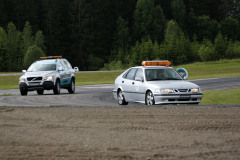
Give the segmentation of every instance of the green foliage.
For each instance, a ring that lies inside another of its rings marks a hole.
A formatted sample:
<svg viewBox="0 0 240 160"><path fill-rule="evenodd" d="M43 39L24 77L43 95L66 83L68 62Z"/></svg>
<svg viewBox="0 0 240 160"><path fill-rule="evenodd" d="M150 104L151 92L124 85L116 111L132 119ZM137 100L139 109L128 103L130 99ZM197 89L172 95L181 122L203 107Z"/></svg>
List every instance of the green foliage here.
<svg viewBox="0 0 240 160"><path fill-rule="evenodd" d="M42 31L37 31L35 37L35 39L34 44L39 47L43 52L44 50L45 52L46 48L44 44L45 41L44 38Z"/></svg>
<svg viewBox="0 0 240 160"><path fill-rule="evenodd" d="M141 62L145 60L152 60L156 58L155 56L156 54L152 51L154 51L154 47L153 43L149 38L148 41L144 41L144 40L140 43L137 42L135 46L132 48L131 52L132 56L131 63L133 65L141 65Z"/></svg>
<svg viewBox="0 0 240 160"><path fill-rule="evenodd" d="M25 26L22 33L23 45L23 55L25 55L29 47L33 45L34 40L33 39L32 32L32 28L29 22L27 21L25 24Z"/></svg>
<svg viewBox="0 0 240 160"><path fill-rule="evenodd" d="M229 59L231 59L240 58L240 42L236 41L238 42L234 42L230 41L228 47L226 51L225 57Z"/></svg>
<svg viewBox="0 0 240 160"><path fill-rule="evenodd" d="M215 60L216 57L215 56L214 46L211 41L207 40L204 40L202 45L200 47L198 51L198 53L202 61L206 61Z"/></svg>
<svg viewBox="0 0 240 160"><path fill-rule="evenodd" d="M220 32L216 37L214 42L215 44L214 43L215 51L215 60L223 59L228 46L227 38L224 38Z"/></svg>
<svg viewBox="0 0 240 160"><path fill-rule="evenodd" d="M7 68L7 35L4 29L0 27L0 71L5 71Z"/></svg>
<svg viewBox="0 0 240 160"><path fill-rule="evenodd" d="M14 71L18 70L21 66L23 58L23 53L21 51L21 32L20 32L17 30L15 25L12 22L8 24L7 31L7 49L6 47L7 55L7 71Z"/></svg>
<svg viewBox="0 0 240 160"><path fill-rule="evenodd" d="M229 38L233 40L237 40L239 38L240 34L240 33L239 29L240 25L237 19L231 17L227 17L227 18L222 21L221 21L220 25L221 27L221 31L223 35L228 37Z"/></svg>
<svg viewBox="0 0 240 160"><path fill-rule="evenodd" d="M24 66L27 68L35 61L41 57L45 56L44 52L38 47L35 45L31 46L30 46L27 51L24 57Z"/></svg>
<svg viewBox="0 0 240 160"><path fill-rule="evenodd" d="M172 14L175 21L176 21L182 28L185 20L186 11L185 10L185 6L183 2L183 0L173 0L171 3Z"/></svg>
<svg viewBox="0 0 240 160"><path fill-rule="evenodd" d="M149 38L153 40L154 41L158 41L159 43L163 34L165 23L165 18L161 6L154 6L154 0L138 0L136 6L136 8L134 12L134 29L135 39L138 41L144 39L142 40L146 40Z"/></svg>

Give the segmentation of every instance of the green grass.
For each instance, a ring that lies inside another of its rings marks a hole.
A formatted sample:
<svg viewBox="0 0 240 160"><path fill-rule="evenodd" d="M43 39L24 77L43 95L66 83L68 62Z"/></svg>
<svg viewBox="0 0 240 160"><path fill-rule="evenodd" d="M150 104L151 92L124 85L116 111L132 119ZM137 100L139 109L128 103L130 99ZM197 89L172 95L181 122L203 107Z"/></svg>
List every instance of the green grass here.
<svg viewBox="0 0 240 160"><path fill-rule="evenodd" d="M240 88L236 89L232 89L218 91L220 90L211 91L204 91L203 94L203 98L201 103L199 103L203 105L220 104L240 104Z"/></svg>
<svg viewBox="0 0 240 160"><path fill-rule="evenodd" d="M118 76L124 71L118 71L114 72L105 72L89 73L77 73L76 76L76 85L83 85L100 84L113 84L117 76Z"/></svg>
<svg viewBox="0 0 240 160"><path fill-rule="evenodd" d="M210 78L214 78L233 77L240 77L240 59L235 59L231 60L224 60L208 62L198 62L190 64L183 65L175 67L174 67L175 69L180 68L184 68L188 71L189 77L189 79L195 79Z"/></svg>

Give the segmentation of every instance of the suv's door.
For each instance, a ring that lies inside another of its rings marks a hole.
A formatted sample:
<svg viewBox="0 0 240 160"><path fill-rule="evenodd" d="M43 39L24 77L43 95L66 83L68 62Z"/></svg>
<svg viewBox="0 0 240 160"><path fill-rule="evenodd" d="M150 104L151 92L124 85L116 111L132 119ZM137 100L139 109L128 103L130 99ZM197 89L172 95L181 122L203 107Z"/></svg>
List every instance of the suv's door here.
<svg viewBox="0 0 240 160"><path fill-rule="evenodd" d="M63 69L64 70L60 71L60 84L62 87L65 86L71 82L69 82L68 73L67 75L68 70L66 66L62 61L62 60L59 61L59 65L60 63Z"/></svg>

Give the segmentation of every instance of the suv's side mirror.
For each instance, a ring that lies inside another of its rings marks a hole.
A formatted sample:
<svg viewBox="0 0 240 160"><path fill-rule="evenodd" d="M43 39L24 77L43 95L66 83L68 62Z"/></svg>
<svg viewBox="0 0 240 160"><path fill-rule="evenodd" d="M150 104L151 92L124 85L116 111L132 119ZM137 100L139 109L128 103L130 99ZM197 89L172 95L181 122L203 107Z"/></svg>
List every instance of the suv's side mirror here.
<svg viewBox="0 0 240 160"><path fill-rule="evenodd" d="M79 72L79 68L78 67L74 67L75 72Z"/></svg>
<svg viewBox="0 0 240 160"><path fill-rule="evenodd" d="M58 70L59 71L64 71L63 67L59 67Z"/></svg>
<svg viewBox="0 0 240 160"><path fill-rule="evenodd" d="M26 70L22 70L23 73L26 73Z"/></svg>
<svg viewBox="0 0 240 160"><path fill-rule="evenodd" d="M135 80L138 81L143 82L144 81L142 77L136 77Z"/></svg>

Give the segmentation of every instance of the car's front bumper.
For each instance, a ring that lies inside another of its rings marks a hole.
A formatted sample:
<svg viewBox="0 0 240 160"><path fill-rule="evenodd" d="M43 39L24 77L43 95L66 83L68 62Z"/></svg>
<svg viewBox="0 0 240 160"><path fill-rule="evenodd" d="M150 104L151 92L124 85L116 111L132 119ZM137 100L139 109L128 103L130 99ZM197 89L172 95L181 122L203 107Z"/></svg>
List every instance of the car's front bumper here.
<svg viewBox="0 0 240 160"><path fill-rule="evenodd" d="M202 98L202 93L195 93L193 94L155 94L154 96L155 104L189 104L187 103L191 104L195 104L194 103L196 104L201 102Z"/></svg>
<svg viewBox="0 0 240 160"><path fill-rule="evenodd" d="M43 83L39 83L33 84L23 82L19 83L19 88L21 88L28 91L39 90L50 90L54 88L54 82L50 81L44 81Z"/></svg>

